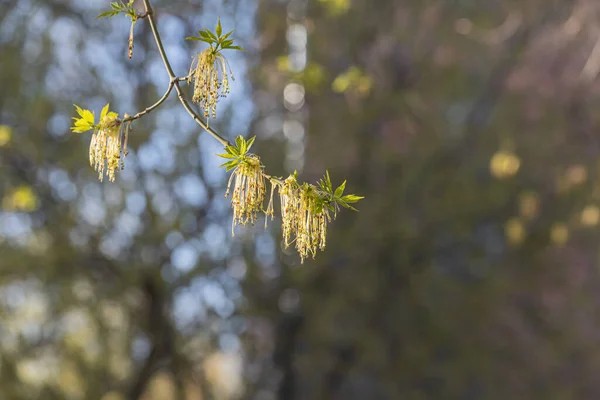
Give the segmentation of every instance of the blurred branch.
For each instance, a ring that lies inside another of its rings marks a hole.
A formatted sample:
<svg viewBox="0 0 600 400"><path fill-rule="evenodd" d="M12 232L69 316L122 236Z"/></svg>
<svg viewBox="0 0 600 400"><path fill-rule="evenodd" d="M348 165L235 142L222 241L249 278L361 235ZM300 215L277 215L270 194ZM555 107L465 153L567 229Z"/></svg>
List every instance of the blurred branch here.
<svg viewBox="0 0 600 400"><path fill-rule="evenodd" d="M283 374L278 391L278 399L285 400L294 399L296 391L296 379L294 365L294 356L296 349L296 342L304 323L303 315L299 313L289 315L285 313L277 326L276 341L276 345L273 355L274 363Z"/></svg>
<svg viewBox="0 0 600 400"><path fill-rule="evenodd" d="M501 59L492 70L486 86L474 101L474 104L467 116L465 121L466 129L466 139L475 134L479 128L485 125L493 113L493 111L504 90L506 80L517 65L523 51L529 43L533 35L534 28L530 25L522 25L518 31L512 36L504 50Z"/></svg>
<svg viewBox="0 0 600 400"><path fill-rule="evenodd" d="M335 355L335 360L330 370L325 375L322 397L324 399L335 399L340 398L339 395L340 388L345 378L352 366L356 357L356 350L353 345L338 345L336 349L334 349Z"/></svg>
<svg viewBox="0 0 600 400"><path fill-rule="evenodd" d="M580 74L580 78L583 84L590 83L594 81L600 72L600 38L596 40L593 50L588 58L586 63Z"/></svg>
<svg viewBox="0 0 600 400"><path fill-rule="evenodd" d="M486 86L475 100L473 106L467 116L465 122L465 126L466 130L464 138L467 142L475 140L480 128L487 124L492 115L496 105L501 97L506 86L506 81L518 63L523 53L537 32L556 16L564 11L564 7L549 8L549 9L535 20L527 24L521 24L519 28L507 41L500 60L492 70Z"/></svg>
<svg viewBox="0 0 600 400"><path fill-rule="evenodd" d="M134 380L128 393L128 399L132 400L136 400L140 399L153 375L160 366L159 362L169 356L171 352L171 339L168 333L170 326L165 315L165 298L164 293L155 279L152 275L147 275L142 282L142 288L146 298L147 310L146 330L151 343L151 350Z"/></svg>
<svg viewBox="0 0 600 400"><path fill-rule="evenodd" d="M148 356L143 365L140 369L136 378L128 393L128 399L132 400L136 400L140 399L147 385L155 371L154 367L157 359L157 346L154 344Z"/></svg>

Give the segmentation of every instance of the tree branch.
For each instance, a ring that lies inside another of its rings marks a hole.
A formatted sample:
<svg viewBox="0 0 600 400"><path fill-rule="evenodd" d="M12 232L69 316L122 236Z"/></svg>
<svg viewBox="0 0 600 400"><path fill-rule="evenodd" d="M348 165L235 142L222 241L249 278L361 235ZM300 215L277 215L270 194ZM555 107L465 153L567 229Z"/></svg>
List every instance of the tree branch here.
<svg viewBox="0 0 600 400"><path fill-rule="evenodd" d="M189 104L179 84L179 78L175 75L166 55L163 44L156 26L156 23L153 10L149 0L143 0L144 6L153 36L157 45L158 50L171 81L173 83L178 94L178 98L186 110L194 120L198 124L225 147L230 145L230 143L211 128L196 114Z"/></svg>
<svg viewBox="0 0 600 400"><path fill-rule="evenodd" d="M139 112L133 116L130 116L123 119L122 123L133 121L140 118L149 113L159 106L167 99L171 92L176 81L171 80L167 89L164 95L153 105L148 107L144 110Z"/></svg>

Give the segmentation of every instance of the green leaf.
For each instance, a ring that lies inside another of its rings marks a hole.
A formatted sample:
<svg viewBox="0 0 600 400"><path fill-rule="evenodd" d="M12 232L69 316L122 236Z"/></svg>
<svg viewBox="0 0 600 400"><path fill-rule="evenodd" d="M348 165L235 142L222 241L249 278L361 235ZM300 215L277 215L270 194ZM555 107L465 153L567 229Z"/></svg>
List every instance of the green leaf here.
<svg viewBox="0 0 600 400"><path fill-rule="evenodd" d="M235 30L233 30L220 37L221 42L225 41L234 31Z"/></svg>
<svg viewBox="0 0 600 400"><path fill-rule="evenodd" d="M232 46L228 47L228 49L239 50L245 50L240 46Z"/></svg>
<svg viewBox="0 0 600 400"><path fill-rule="evenodd" d="M230 154L235 156L239 156L240 154L237 148L233 146L226 146L225 148L226 152Z"/></svg>
<svg viewBox="0 0 600 400"><path fill-rule="evenodd" d="M233 166L233 167L237 166L238 163L237 160L231 160L233 161L228 161L220 165L220 167L229 167Z"/></svg>
<svg viewBox="0 0 600 400"><path fill-rule="evenodd" d="M202 41L203 39L193 36L189 36L191 37L186 37L185 40L191 40Z"/></svg>
<svg viewBox="0 0 600 400"><path fill-rule="evenodd" d="M351 194L349 195L348 195L341 197L341 200L344 202L350 203L354 203L362 199L364 199L364 196L359 196Z"/></svg>
<svg viewBox="0 0 600 400"><path fill-rule="evenodd" d="M200 37L198 40L203 41L210 44L215 42L215 40L209 35L206 32L202 31L198 31L200 35L201 39Z"/></svg>
<svg viewBox="0 0 600 400"><path fill-rule="evenodd" d="M118 14L118 11L106 11L100 14L96 17L97 19L106 17L111 18Z"/></svg>
<svg viewBox="0 0 600 400"><path fill-rule="evenodd" d="M222 41L221 44L222 48L228 48L233 44L233 40L224 40L226 41Z"/></svg>
<svg viewBox="0 0 600 400"><path fill-rule="evenodd" d="M340 197L342 195L346 185L346 179L335 191L335 197Z"/></svg>
<svg viewBox="0 0 600 400"><path fill-rule="evenodd" d="M204 33L205 31L212 40L217 41L217 38L214 33L212 33L209 29L205 29Z"/></svg>
<svg viewBox="0 0 600 400"><path fill-rule="evenodd" d="M326 170L325 180L326 188L327 186L327 191L331 193L333 190L331 181L330 176L328 172L328 170Z"/></svg>
<svg viewBox="0 0 600 400"><path fill-rule="evenodd" d="M241 135L236 138L236 143L237 149L238 149L240 154L245 154L244 148L245 142L244 138Z"/></svg>
<svg viewBox="0 0 600 400"><path fill-rule="evenodd" d="M246 151L249 151L255 141L256 137L257 136L253 136L253 137L249 139L246 143L247 147Z"/></svg>
<svg viewBox="0 0 600 400"><path fill-rule="evenodd" d="M222 153L224 154L215 154L218 156L224 158L231 159L235 159L238 157L235 155L227 153Z"/></svg>
<svg viewBox="0 0 600 400"><path fill-rule="evenodd" d="M219 38L221 36L222 32L222 27L220 19L220 16L218 19L218 23L216 27L216 34Z"/></svg>

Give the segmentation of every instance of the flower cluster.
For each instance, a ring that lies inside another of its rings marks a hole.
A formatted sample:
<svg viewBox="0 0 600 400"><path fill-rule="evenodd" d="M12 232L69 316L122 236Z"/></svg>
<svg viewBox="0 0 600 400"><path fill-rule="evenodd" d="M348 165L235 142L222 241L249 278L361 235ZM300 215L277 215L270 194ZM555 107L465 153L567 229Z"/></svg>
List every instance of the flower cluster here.
<svg viewBox="0 0 600 400"><path fill-rule="evenodd" d="M114 112L110 112L108 103L102 110L98 124L95 123L95 117L94 113L88 110L81 109L79 106L75 105L77 111L80 117L74 117L74 126L70 129L75 132L82 133L90 130L94 130L91 141L89 151L90 164L99 174L99 180L102 182L105 172L110 181L115 181L115 171L123 167L123 161L120 155L127 155L126 145L127 139L127 129L123 130L122 121L118 118L118 114Z"/></svg>
<svg viewBox="0 0 600 400"><path fill-rule="evenodd" d="M230 92L229 79L229 74L233 80L233 75L225 59L219 51L216 51L212 48L208 48L197 55L191 65L189 77L194 80L194 89L192 101L198 104L204 111L204 118L216 117L216 108L219 98L224 97Z"/></svg>
<svg viewBox="0 0 600 400"><path fill-rule="evenodd" d="M309 257L314 258L318 250L324 250L326 243L327 225L342 207L355 210L351 205L363 197L352 195L343 195L346 181L334 190L328 173L315 185L298 182L296 172L285 179L273 177L266 174L258 156L249 152L254 142L254 137L248 140L239 135L234 144L230 144L210 128L190 107L178 84L183 79L194 84L192 101L201 107L205 118L216 117L216 109L218 100L230 93L229 78L234 79L227 61L221 51L226 49L243 50L240 46L233 45L233 40L229 38L233 31L223 34L220 19L214 33L207 29L198 32L198 37L193 36L185 39L201 41L209 44L209 48L199 52L192 62L188 76L184 78L174 76L166 57L158 34L152 24L154 35L171 80L167 93L153 105L132 116L124 115L122 120L116 112L110 112L108 103L102 110L97 124L93 112L75 105L77 114L71 131L81 133L93 130L89 152L90 165L98 172L100 181L107 175L110 181L114 181L117 169L123 168L123 157L127 155L127 139L132 122L142 117L158 107L166 100L175 85L180 101L196 121L225 146L225 153L218 155L228 160L221 166L232 172L229 179L225 197L231 196L231 204L233 212L232 236L236 225L254 224L260 213L265 213L265 229L269 217L274 218L275 211L273 201L278 189L281 208L283 242L287 248L294 243L302 262ZM111 10L102 13L98 17L112 17L119 14L126 14L131 20L128 55L131 59L133 48L133 28L137 19L148 18L154 24L152 11L146 1L146 14L137 14L133 0L110 3ZM270 197L266 209L262 208L266 197L266 181L271 183Z"/></svg>
<svg viewBox="0 0 600 400"><path fill-rule="evenodd" d="M314 258L318 249L323 250L326 244L326 238L327 224L330 220L330 216L325 204L325 198L315 186L307 184L299 185L295 174L289 176L279 188L281 206L283 238L286 248L295 241L296 248L302 261L310 256Z"/></svg>
<svg viewBox="0 0 600 400"><path fill-rule="evenodd" d="M231 199L233 212L232 235L233 233L233 227L238 224L245 225L249 222L252 224L257 220L258 213L262 211L262 206L265 196L265 178L263 174L259 158L254 155L249 155L235 168L230 178L225 196L229 195L232 180L235 180L233 192Z"/></svg>
<svg viewBox="0 0 600 400"><path fill-rule="evenodd" d="M296 172L284 180L266 175L258 157L248 152L255 138L247 141L239 135L235 145L225 146L226 153L218 155L229 160L222 165L233 172L229 180L228 188L225 197L229 195L232 182L234 182L234 189L232 197L233 220L232 225L232 236L236 225L245 225L249 222L253 224L261 211L265 213L266 219L274 216L273 200L275 191L278 189L281 209L283 242L287 248L294 243L302 261L310 257L314 258L318 250L324 250L326 243L327 224L331 221L331 212L336 216L340 206L355 210L350 204L363 198L353 195L343 195L345 182L334 190L328 173L318 182L318 187L307 183L298 184ZM271 181L271 194L266 210L262 208L266 193L265 180Z"/></svg>
<svg viewBox="0 0 600 400"><path fill-rule="evenodd" d="M232 39L228 39L233 31L223 34L220 19L219 20L214 33L207 29L203 31L198 31L199 36L195 36L187 37L186 40L193 40L200 41L210 44L208 48L198 54L193 60L188 77L189 82L194 81L194 89L192 101L198 104L203 110L204 118L216 117L216 106L219 99L226 96L230 92L229 81L229 76L233 81L234 77L227 61L221 53L223 49L244 50L239 46L235 46Z"/></svg>

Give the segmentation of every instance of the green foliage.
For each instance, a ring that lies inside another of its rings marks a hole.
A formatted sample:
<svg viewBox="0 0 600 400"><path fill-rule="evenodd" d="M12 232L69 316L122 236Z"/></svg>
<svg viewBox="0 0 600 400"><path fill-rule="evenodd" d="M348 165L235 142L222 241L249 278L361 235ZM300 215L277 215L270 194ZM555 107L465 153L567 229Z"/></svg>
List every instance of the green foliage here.
<svg viewBox="0 0 600 400"><path fill-rule="evenodd" d="M223 35L222 34L222 27L221 22L219 17L217 25L215 29L215 33L208 29L202 31L198 31L199 36L194 36L186 37L186 40L190 40L201 41L209 44L211 48L213 48L214 52L225 49L240 50L244 50L241 46L233 45L234 41L232 39L228 39L230 35L234 32L234 30L230 31Z"/></svg>
<svg viewBox="0 0 600 400"><path fill-rule="evenodd" d="M117 2L110 2L111 10L104 12L100 14L95 18L111 18L121 13L127 15L134 21L138 16L134 6L134 0L130 0L126 5L123 1Z"/></svg>
<svg viewBox="0 0 600 400"><path fill-rule="evenodd" d="M340 206L355 211L359 211L349 204L355 203L364 198L363 196L358 196L353 194L343 195L346 184L346 180L334 190L328 171L326 173L318 182L319 190L325 201L325 206L332 211L334 211L336 216Z"/></svg>
<svg viewBox="0 0 600 400"><path fill-rule="evenodd" d="M241 135L236 138L235 145L229 145L225 147L226 153L220 154L216 154L220 157L225 158L230 160L221 165L220 167L225 167L227 172L235 168L241 163L248 162L247 154L250 149L254 143L256 138L255 136L246 141Z"/></svg>

